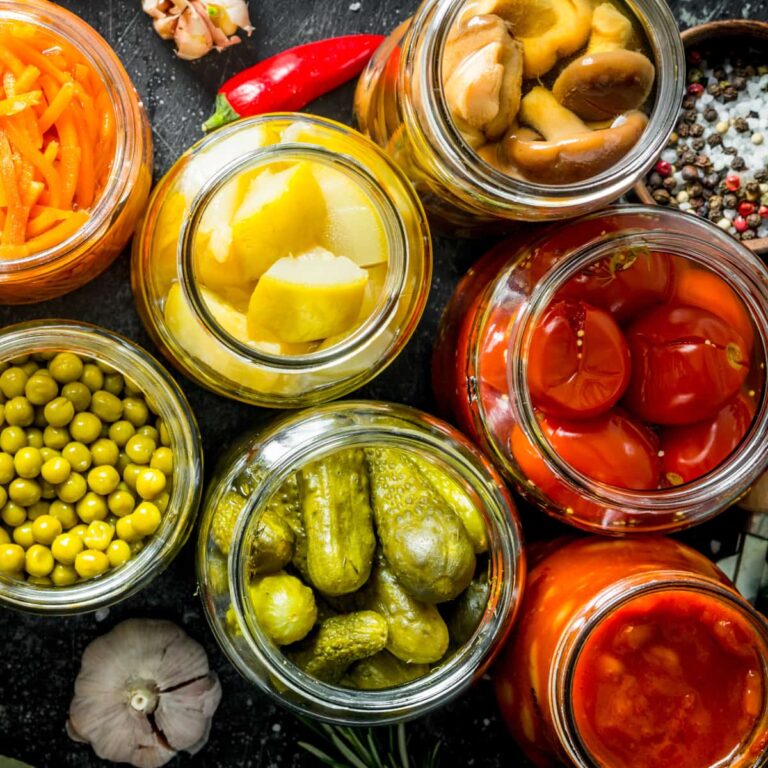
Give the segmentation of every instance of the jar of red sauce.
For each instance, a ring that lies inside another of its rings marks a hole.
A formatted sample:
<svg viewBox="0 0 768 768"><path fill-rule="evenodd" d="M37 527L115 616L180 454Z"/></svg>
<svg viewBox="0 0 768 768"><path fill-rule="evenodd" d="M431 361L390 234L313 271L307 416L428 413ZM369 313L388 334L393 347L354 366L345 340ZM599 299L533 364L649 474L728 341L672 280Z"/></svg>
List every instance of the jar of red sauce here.
<svg viewBox="0 0 768 768"><path fill-rule="evenodd" d="M765 364L768 334L768 272L757 257L709 223L677 212L625 205L502 242L482 258L461 281L444 315L433 359L433 384L440 408L490 454L523 495L553 515L580 528L611 534L672 531L706 520L734 502L756 480L768 460L768 411L765 400Z"/></svg>
<svg viewBox="0 0 768 768"><path fill-rule="evenodd" d="M764 765L768 754L768 624L732 587L722 572L702 555L673 539L638 537L615 541L593 537L552 542L534 556L520 618L494 673L498 701L509 729L535 765L545 767L571 764L581 768L741 768Z"/></svg>

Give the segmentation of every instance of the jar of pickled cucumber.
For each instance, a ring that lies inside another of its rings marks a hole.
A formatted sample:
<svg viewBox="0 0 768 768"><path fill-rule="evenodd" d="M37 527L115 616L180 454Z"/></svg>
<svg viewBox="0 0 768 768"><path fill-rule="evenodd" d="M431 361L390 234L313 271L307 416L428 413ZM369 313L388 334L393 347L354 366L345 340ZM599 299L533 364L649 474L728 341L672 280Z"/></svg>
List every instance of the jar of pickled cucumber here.
<svg viewBox="0 0 768 768"><path fill-rule="evenodd" d="M202 447L194 415L177 383L153 357L130 341L106 329L78 322L50 320L13 325L0 332L0 604L28 612L59 615L87 612L110 606L144 588L172 562L192 531L200 500L202 480Z"/></svg>
<svg viewBox="0 0 768 768"><path fill-rule="evenodd" d="M441 705L471 685L489 665L514 620L523 587L524 565L520 528L513 501L492 466L468 441L445 423L405 406L360 401L322 406L282 418L242 438L221 460L207 493L197 551L198 579L208 619L222 649L243 676L293 710L334 722L383 724L419 716Z"/></svg>
<svg viewBox="0 0 768 768"><path fill-rule="evenodd" d="M454 234L509 228L510 222L563 219L602 208L624 194L654 162L675 125L684 86L684 53L675 19L664 0L633 0L615 3L584 0L424 0L410 19L399 25L375 53L359 81L355 99L355 114L359 127L397 161L412 180L432 218Z"/></svg>
<svg viewBox="0 0 768 768"><path fill-rule="evenodd" d="M410 338L423 312L431 279L431 247L425 216L415 193L400 170L371 142L343 125L306 115L284 114L245 119L211 134L184 154L157 186L146 217L134 241L132 283L140 317L160 349L187 376L221 395L267 407L295 407L334 399L363 385L390 363Z"/></svg>

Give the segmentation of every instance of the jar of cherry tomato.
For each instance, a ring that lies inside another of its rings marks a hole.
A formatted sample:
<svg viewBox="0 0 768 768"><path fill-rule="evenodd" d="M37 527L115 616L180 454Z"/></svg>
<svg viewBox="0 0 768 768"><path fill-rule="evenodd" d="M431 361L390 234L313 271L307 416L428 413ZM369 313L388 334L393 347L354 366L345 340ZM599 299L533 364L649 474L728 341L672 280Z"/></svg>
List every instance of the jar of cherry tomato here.
<svg viewBox="0 0 768 768"><path fill-rule="evenodd" d="M0 0L0 67L6 99L13 95L17 102L4 110L0 132L0 218L4 222L0 239L0 302L12 304L44 301L77 288L103 272L125 247L146 204L151 184L152 144L150 127L142 103L128 75L112 48L95 30L71 12L47 0ZM12 155L22 170L14 182L13 166L7 163Z"/></svg>
<svg viewBox="0 0 768 768"><path fill-rule="evenodd" d="M494 671L498 701L507 726L535 765L548 768L567 763L581 768L716 768L742 768L764 765L768 752L768 624L732 587L722 572L701 554L671 539L644 537L614 541L593 537L547 544L532 564L521 614L512 637Z"/></svg>
<svg viewBox="0 0 768 768"><path fill-rule="evenodd" d="M591 3L587 0L550 1L516 0L425 0L412 17L398 26L378 49L360 78L355 97L355 116L361 130L389 153L410 177L432 217L455 235L495 230L511 221L537 221L563 219L597 210L617 199L652 165L674 128L683 91L684 54L676 21L663 0L635 0L629 3ZM589 125L554 101L569 64L583 61L594 74L590 96L610 100L610 110L598 118L605 124L624 119L627 93L650 73L653 86L632 103L632 119L638 118L642 136L620 149L618 142L603 142L593 114L577 109ZM636 61L645 60L645 74L627 70L621 58L629 47ZM547 141L518 142L521 127L532 137ZM610 26L612 39L598 45L597 37ZM605 152L609 146L618 151L610 158ZM616 69L611 62L614 55L620 58ZM580 134L574 145L571 130ZM536 154L541 162L527 163Z"/></svg>
<svg viewBox="0 0 768 768"><path fill-rule="evenodd" d="M768 411L765 400L765 359L768 340L768 272L755 256L709 223L671 211L625 206L590 215L567 225L501 243L484 256L459 285L443 319L434 356L433 375L435 393L445 412L492 455L521 493L553 515L580 528L612 534L675 530L706 520L734 502L756 480L768 460Z"/></svg>

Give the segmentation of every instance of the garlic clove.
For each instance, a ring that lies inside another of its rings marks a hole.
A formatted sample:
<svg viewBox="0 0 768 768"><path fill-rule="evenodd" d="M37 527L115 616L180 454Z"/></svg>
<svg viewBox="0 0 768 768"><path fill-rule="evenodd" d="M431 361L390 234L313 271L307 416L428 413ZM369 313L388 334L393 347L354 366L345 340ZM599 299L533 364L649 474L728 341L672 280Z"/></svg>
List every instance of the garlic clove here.
<svg viewBox="0 0 768 768"><path fill-rule="evenodd" d="M213 40L210 30L209 25L191 5L180 15L174 38L177 46L177 54L179 58L186 60L192 60L200 58L209 52L213 46Z"/></svg>
<svg viewBox="0 0 768 768"><path fill-rule="evenodd" d="M142 0L142 8L144 12L148 14L154 19L160 19L165 17L170 6L169 0Z"/></svg>
<svg viewBox="0 0 768 768"><path fill-rule="evenodd" d="M128 763L139 768L158 768L166 763L180 750L196 752L207 742L211 719L221 699L221 687L216 674L210 671L204 649L180 628L169 621L128 620L115 627L111 632L94 640L83 654L81 669L76 680L67 731L74 740L89 742L98 756L111 761Z"/></svg>
<svg viewBox="0 0 768 768"><path fill-rule="evenodd" d="M178 23L179 16L169 16L158 18L153 21L153 26L158 35L163 39L170 40L174 37Z"/></svg>
<svg viewBox="0 0 768 768"><path fill-rule="evenodd" d="M231 44L229 39L225 33L215 25L203 0L190 0L190 5L199 16L208 29L213 45L219 51L227 47Z"/></svg>
<svg viewBox="0 0 768 768"><path fill-rule="evenodd" d="M250 20L248 7L245 0L205 0L209 11L214 11L212 15L215 24L220 27L225 34L232 35L239 28L246 32L250 36L254 29Z"/></svg>
<svg viewBox="0 0 768 768"><path fill-rule="evenodd" d="M207 676L193 681L182 687L161 695L155 715L155 722L169 744L178 751L182 750L190 751L197 746L206 735L213 714L218 706L221 696L221 687L217 677Z"/></svg>

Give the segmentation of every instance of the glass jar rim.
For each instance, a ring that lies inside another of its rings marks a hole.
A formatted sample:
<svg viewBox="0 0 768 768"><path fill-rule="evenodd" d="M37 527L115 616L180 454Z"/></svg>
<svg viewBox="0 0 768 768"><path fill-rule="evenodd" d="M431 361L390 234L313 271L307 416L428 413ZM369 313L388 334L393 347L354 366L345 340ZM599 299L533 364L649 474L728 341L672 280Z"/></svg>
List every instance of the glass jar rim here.
<svg viewBox="0 0 768 768"><path fill-rule="evenodd" d="M572 251L547 271L538 282L535 296L522 304L514 323L509 347L508 372L510 403L526 438L538 449L549 469L577 487L593 501L614 504L631 511L633 515L658 513L695 505L710 499L724 488L752 482L761 474L768 459L768 382L764 383L759 406L747 435L725 461L700 478L680 486L649 491L626 490L590 479L567 463L556 453L538 425L527 384L527 350L531 340L531 331L561 285L589 264L614 252L617 247L635 248L656 247L702 264L732 287L745 304L758 332L756 340L761 344L763 361L768 361L768 271L758 257L714 225L684 214L642 206L626 205L612 208L589 217L650 215L649 221L657 221L657 229L641 230L634 227L609 234L603 234ZM699 229L698 236L662 230L660 218L685 216L686 226ZM497 287L505 284L511 268L506 268L496 282ZM684 519L691 526L707 517ZM547 238L546 234L530 245L534 249ZM749 452L741 450L747 443L755 448ZM495 302L491 299L487 313ZM763 299L758 302L753 293Z"/></svg>
<svg viewBox="0 0 768 768"><path fill-rule="evenodd" d="M85 57L109 96L116 124L115 151L111 166L110 177L84 225L65 240L42 251L14 259L0 259L0 275L20 273L56 261L80 247L107 229L110 220L116 217L129 201L124 193L132 173L130 158L137 150L134 132L129 127L140 122L136 115L141 106L131 81L122 64L109 44L95 29L77 15L55 3L41 0L0 0L0 19L18 19L37 26L75 46L80 54ZM43 13L53 21L41 18Z"/></svg>
<svg viewBox="0 0 768 768"><path fill-rule="evenodd" d="M178 510L174 520L164 516L167 522L134 559L100 577L63 587L40 587L0 576L0 602L19 610L56 615L87 612L110 606L136 593L162 572L169 563L169 558L186 540L192 531L202 493L202 451L199 433L193 411L179 385L157 360L134 342L110 330L80 321L45 319L20 323L0 329L0 362L22 355L44 350L71 351L103 361L131 378L154 403L160 417L168 427L179 457L184 457L184 463L177 462L174 471L174 482L168 508ZM182 429L174 429L175 419L182 425ZM174 537L177 531L183 532L180 538Z"/></svg>
<svg viewBox="0 0 768 768"><path fill-rule="evenodd" d="M445 699L461 691L478 671L484 669L484 659L491 650L499 645L519 609L525 574L522 531L514 512L514 504L496 470L480 452L453 429L429 416L430 425L440 431L433 434L413 426L426 415L408 406L370 401L346 401L318 407L280 418L274 422L260 441L260 449L267 455L276 436L291 430L292 443L281 456L273 455L269 459L278 466L250 496L239 515L227 564L231 602L249 648L280 686L319 707L323 712L313 711L313 716L336 722L360 722L348 713L376 718L377 723L399 721L420 715L443 704ZM248 533L254 517L291 472L308 461L350 445L369 445L373 443L424 451L437 458L454 474L460 466L471 473L489 521L489 568L506 577L492 582L483 621L471 640L438 669L409 683L381 690L359 691L321 682L287 660L266 637L247 606L247 579ZM306 416L322 419L327 416L344 418L351 410L364 411L366 423L359 425L350 420L346 428L337 428L323 439L301 434L300 425L311 428ZM298 712L306 711L289 697L282 703Z"/></svg>
<svg viewBox="0 0 768 768"><path fill-rule="evenodd" d="M640 140L614 167L583 181L565 185L544 185L510 177L487 163L463 140L450 115L444 96L442 72L443 52L448 35L466 0L432 0L423 4L413 19L412 27L406 38L401 75L404 69L418 76L418 88L427 106L424 117L428 125L430 137L421 128L417 139L437 150L449 168L449 174L454 184L458 178L469 187L482 186L481 195L495 204L506 206L525 206L555 213L559 210L565 211L601 199L617 199L631 186L624 180L642 176L662 152L675 125L684 90L685 55L676 20L665 0L624 0L643 29L646 39L655 59L656 79L655 88L656 96L648 122ZM410 99L404 98L403 109L411 115L413 126L419 126ZM419 39L423 36L426 43L417 50L407 42ZM407 94L414 88L409 85Z"/></svg>
<svg viewBox="0 0 768 768"><path fill-rule="evenodd" d="M402 216L393 202L377 182L373 174L352 156L335 152L319 144L287 142L268 145L246 153L227 164L204 182L194 198L180 230L176 254L177 268L183 293L195 315L210 333L229 350L250 361L277 370L299 372L317 369L357 352L372 340L383 323L387 322L395 312L405 280L408 261L412 256ZM195 274L194 243L199 225L209 205L220 191L240 173L270 162L281 160L286 155L298 159L308 159L355 177L355 182L362 186L368 199L375 207L384 227L388 244L388 269L383 291L386 298L362 324L340 342L325 349L299 355L276 355L247 345L227 332L215 319L200 290ZM255 125L274 119L287 119L288 114L275 113L252 118L248 121ZM305 121L336 129L335 122L308 116ZM245 121L239 121L232 129L243 130ZM221 131L210 138L221 138Z"/></svg>
<svg viewBox="0 0 768 768"><path fill-rule="evenodd" d="M659 570L653 574L653 580L649 582L647 573L627 577L601 591L566 628L554 653L548 681L552 720L559 741L576 768L601 768L592 758L580 735L573 707L573 692L575 673L579 658L592 634L603 620L633 601L651 594L685 592L701 595L725 605L740 615L750 627L757 642L768 649L768 621L733 589L710 578L674 570ZM759 734L760 724L768 721L768 687L763 694L762 714L756 719L754 730L742 744L742 749ZM757 760L749 765L759 765L768 755L768 744L764 744ZM768 684L768 667L763 659L763 681Z"/></svg>

